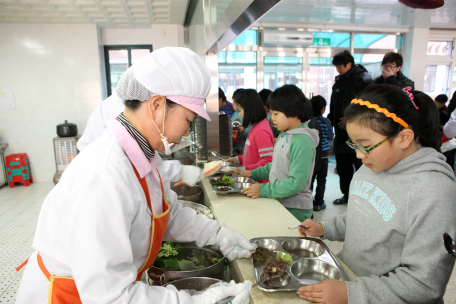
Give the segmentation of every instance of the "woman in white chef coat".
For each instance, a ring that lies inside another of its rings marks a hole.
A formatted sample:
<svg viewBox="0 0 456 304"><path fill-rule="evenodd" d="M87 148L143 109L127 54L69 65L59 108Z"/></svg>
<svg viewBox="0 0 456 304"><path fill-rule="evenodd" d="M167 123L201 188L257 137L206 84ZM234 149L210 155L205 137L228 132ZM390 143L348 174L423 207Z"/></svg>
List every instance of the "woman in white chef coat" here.
<svg viewBox="0 0 456 304"><path fill-rule="evenodd" d="M16 303L160 303L214 303L229 296L236 296L234 303L248 303L251 282L221 285L194 297L173 287L148 286L140 281L142 273L153 264L162 240L184 242L195 241L198 246L215 245L231 260L239 257L248 258L255 248L242 235L211 220L189 208L182 208L176 201L176 195L160 177L164 175L163 164L156 151L170 152L170 143L179 143L181 137L189 134L189 124L197 114L209 119L204 107L204 100L209 92L211 80L209 70L200 57L187 48L162 48L143 58L125 72L118 84L117 93L125 102L127 107L125 111L108 122L107 129L102 136L90 145L73 160L58 183L44 201L40 214L33 244L35 251L28 260L19 288Z"/></svg>
<svg viewBox="0 0 456 304"><path fill-rule="evenodd" d="M79 151L83 151L88 145L97 139L102 136L107 126L108 121L116 117L125 110L126 107L124 101L115 93L101 102L91 113L83 134L76 144ZM188 185L192 186L198 182L203 175L202 170L181 164L178 160L168 160L163 163L169 182L176 182L181 181ZM190 136L183 136L180 144L172 147L172 151L174 152L184 148L191 144Z"/></svg>

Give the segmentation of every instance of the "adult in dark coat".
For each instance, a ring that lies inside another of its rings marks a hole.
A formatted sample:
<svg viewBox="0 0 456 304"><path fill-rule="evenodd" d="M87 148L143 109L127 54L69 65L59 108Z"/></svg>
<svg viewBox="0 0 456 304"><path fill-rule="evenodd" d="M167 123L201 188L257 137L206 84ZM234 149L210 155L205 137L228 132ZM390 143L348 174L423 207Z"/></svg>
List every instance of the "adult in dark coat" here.
<svg viewBox="0 0 456 304"><path fill-rule="evenodd" d="M376 84L386 84L393 85L402 89L409 86L414 90L414 82L403 75L404 74L400 71L403 63L403 59L401 55L393 52L388 52L384 57L382 61L382 75L378 77L374 80Z"/></svg>
<svg viewBox="0 0 456 304"><path fill-rule="evenodd" d="M356 152L345 144L349 137L346 130L346 124L344 116L345 109L360 91L370 85L374 84L372 77L362 65L355 65L353 56L346 50L334 56L332 63L336 68L339 74L335 79L335 82L332 88L330 111L328 118L333 124L335 131L334 149L336 158L336 164L338 173L340 180L340 189L344 196L334 201L334 204L344 204L348 202L349 186L354 173L363 163L356 157Z"/></svg>

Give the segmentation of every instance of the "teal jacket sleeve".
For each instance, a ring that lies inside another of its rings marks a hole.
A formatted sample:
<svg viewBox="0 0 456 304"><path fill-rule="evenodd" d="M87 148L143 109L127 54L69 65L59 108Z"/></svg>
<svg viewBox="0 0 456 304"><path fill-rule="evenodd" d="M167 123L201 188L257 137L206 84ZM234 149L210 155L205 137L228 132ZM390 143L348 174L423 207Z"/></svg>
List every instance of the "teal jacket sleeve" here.
<svg viewBox="0 0 456 304"><path fill-rule="evenodd" d="M259 192L260 197L265 197L277 199L289 197L298 193L304 189L310 176L314 158L315 148L311 139L306 135L292 135L290 145L288 152L291 162L288 178L278 182L270 182L265 184L261 184Z"/></svg>
<svg viewBox="0 0 456 304"><path fill-rule="evenodd" d="M271 169L272 163L273 162L271 162L266 165L261 167L259 167L253 170L251 170L252 176L253 179L256 180L269 179L269 173Z"/></svg>

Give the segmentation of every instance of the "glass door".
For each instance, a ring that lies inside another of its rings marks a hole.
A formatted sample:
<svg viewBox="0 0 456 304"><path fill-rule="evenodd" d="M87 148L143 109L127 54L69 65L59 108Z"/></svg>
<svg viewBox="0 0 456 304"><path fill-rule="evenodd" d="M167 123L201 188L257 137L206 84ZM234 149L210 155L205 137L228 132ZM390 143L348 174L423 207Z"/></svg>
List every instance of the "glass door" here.
<svg viewBox="0 0 456 304"><path fill-rule="evenodd" d="M308 70L306 85L306 90L309 94L309 96L313 96L320 95L326 99L327 103L326 110L324 116L326 117L329 112L329 107L332 90L335 78L338 74L337 70L332 64L332 57L331 53L308 53L309 60L308 61L309 65L307 70Z"/></svg>

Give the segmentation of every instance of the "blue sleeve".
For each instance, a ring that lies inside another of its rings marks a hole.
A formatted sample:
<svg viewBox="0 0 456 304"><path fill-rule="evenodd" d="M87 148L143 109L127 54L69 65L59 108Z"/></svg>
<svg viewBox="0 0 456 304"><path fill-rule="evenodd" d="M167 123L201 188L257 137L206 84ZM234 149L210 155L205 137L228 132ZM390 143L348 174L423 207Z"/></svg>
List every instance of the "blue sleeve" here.
<svg viewBox="0 0 456 304"><path fill-rule="evenodd" d="M323 116L324 121L326 124L328 131L328 140L330 140L334 139L334 136L333 127L329 119L328 119L324 117Z"/></svg>

